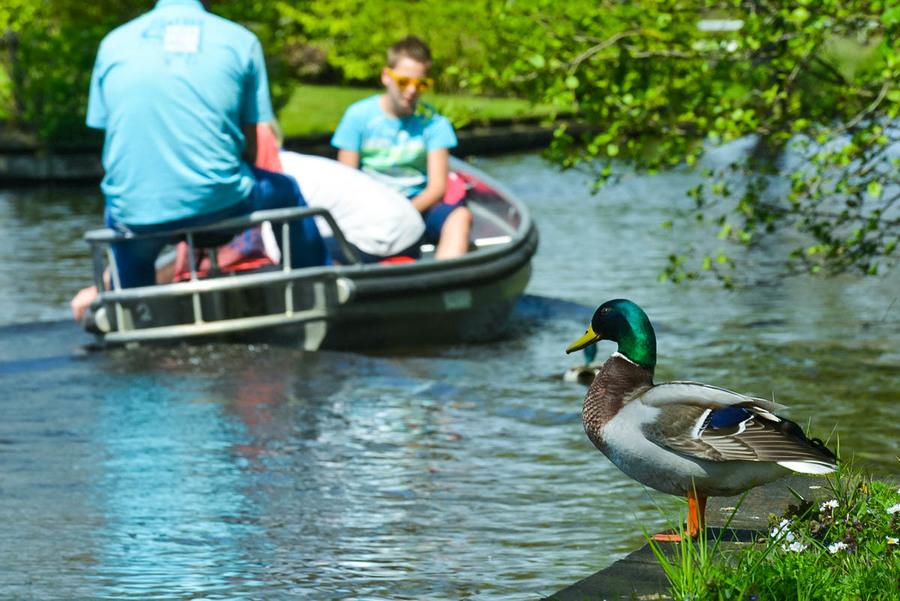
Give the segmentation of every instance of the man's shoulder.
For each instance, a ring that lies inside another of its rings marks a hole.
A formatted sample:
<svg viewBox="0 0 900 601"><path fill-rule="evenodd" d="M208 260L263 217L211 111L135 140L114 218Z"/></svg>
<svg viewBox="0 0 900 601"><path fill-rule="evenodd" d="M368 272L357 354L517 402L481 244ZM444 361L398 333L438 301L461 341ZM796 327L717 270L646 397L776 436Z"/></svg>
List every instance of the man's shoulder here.
<svg viewBox="0 0 900 601"><path fill-rule="evenodd" d="M100 47L112 47L121 44L129 44L134 37L141 35L146 25L152 18L152 11L143 14L111 30L102 38Z"/></svg>
<svg viewBox="0 0 900 601"><path fill-rule="evenodd" d="M151 10L117 27L106 34L101 42L101 48L113 48L124 44L129 46L138 37L147 37L162 36L162 27L165 23L164 15L155 10ZM252 31L240 24L206 11L198 11L198 16L203 22L205 28L207 27L218 33L220 38L227 41L231 47L248 47L258 42L258 38Z"/></svg>
<svg viewBox="0 0 900 601"><path fill-rule="evenodd" d="M206 12L207 23L219 29L232 39L239 42L250 43L257 41L257 36L251 30L240 24L217 15Z"/></svg>

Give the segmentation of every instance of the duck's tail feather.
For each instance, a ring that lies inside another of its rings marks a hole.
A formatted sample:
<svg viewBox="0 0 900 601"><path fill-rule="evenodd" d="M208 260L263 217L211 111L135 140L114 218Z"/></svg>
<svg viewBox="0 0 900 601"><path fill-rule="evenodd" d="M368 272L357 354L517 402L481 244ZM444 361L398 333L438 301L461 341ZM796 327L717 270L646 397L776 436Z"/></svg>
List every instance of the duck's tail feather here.
<svg viewBox="0 0 900 601"><path fill-rule="evenodd" d="M781 466L796 472L817 475L821 475L834 472L837 468L837 463L838 459L834 452L825 445L821 439L817 438L806 438L798 426L789 420L785 420L787 427L793 426L802 438L819 454L819 458L806 458L799 460L776 462Z"/></svg>
<svg viewBox="0 0 900 601"><path fill-rule="evenodd" d="M834 472L837 468L837 464L808 460L803 461L780 461L776 463L783 467L791 470L795 472L814 475L822 475Z"/></svg>

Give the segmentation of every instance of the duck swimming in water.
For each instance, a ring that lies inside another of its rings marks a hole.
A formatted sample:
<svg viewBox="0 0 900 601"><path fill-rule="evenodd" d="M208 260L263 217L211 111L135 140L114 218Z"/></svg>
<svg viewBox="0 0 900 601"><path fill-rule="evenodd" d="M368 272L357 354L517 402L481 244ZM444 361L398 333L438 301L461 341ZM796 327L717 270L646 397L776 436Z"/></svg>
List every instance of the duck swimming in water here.
<svg viewBox="0 0 900 601"><path fill-rule="evenodd" d="M776 414L785 407L774 402L695 382L653 383L656 360L656 342L654 330L647 316L639 306L625 298L607 301L597 309L585 334L566 348L568 354L603 340L618 342L618 349L603 365L585 396L582 417L585 430L592 443L628 476L652 488L670 494L687 497L689 506L686 533L694 538L704 526L706 501L709 496L731 496L795 472L820 475L835 471L837 458L820 440L807 438L798 425ZM678 534L657 534L655 540L678 541Z"/></svg>
<svg viewBox="0 0 900 601"><path fill-rule="evenodd" d="M563 377L563 381L577 383L586 386L590 386L603 364L593 363L597 353L596 345L590 344L583 349L583 364L571 367L564 372Z"/></svg>

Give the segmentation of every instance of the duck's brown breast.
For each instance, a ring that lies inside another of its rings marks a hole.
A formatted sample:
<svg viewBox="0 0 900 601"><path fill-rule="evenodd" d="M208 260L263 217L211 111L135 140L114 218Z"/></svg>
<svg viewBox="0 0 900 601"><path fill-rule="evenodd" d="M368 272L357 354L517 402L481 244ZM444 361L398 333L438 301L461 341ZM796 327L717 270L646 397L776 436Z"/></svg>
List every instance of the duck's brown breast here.
<svg viewBox="0 0 900 601"><path fill-rule="evenodd" d="M623 405L648 388L652 386L652 371L637 365L615 353L605 363L591 385L584 399L582 418L585 431L595 446L602 450L602 429L619 411Z"/></svg>

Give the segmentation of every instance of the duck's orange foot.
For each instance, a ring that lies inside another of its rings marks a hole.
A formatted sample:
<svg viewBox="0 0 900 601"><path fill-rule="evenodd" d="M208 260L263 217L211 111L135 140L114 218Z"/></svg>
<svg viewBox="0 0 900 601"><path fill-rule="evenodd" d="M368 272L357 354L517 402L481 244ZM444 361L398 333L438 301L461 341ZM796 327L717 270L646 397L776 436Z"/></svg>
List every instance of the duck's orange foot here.
<svg viewBox="0 0 900 601"><path fill-rule="evenodd" d="M682 536L678 532L672 531L665 532L657 533L650 537L652 541L660 542L677 543L683 540Z"/></svg>

